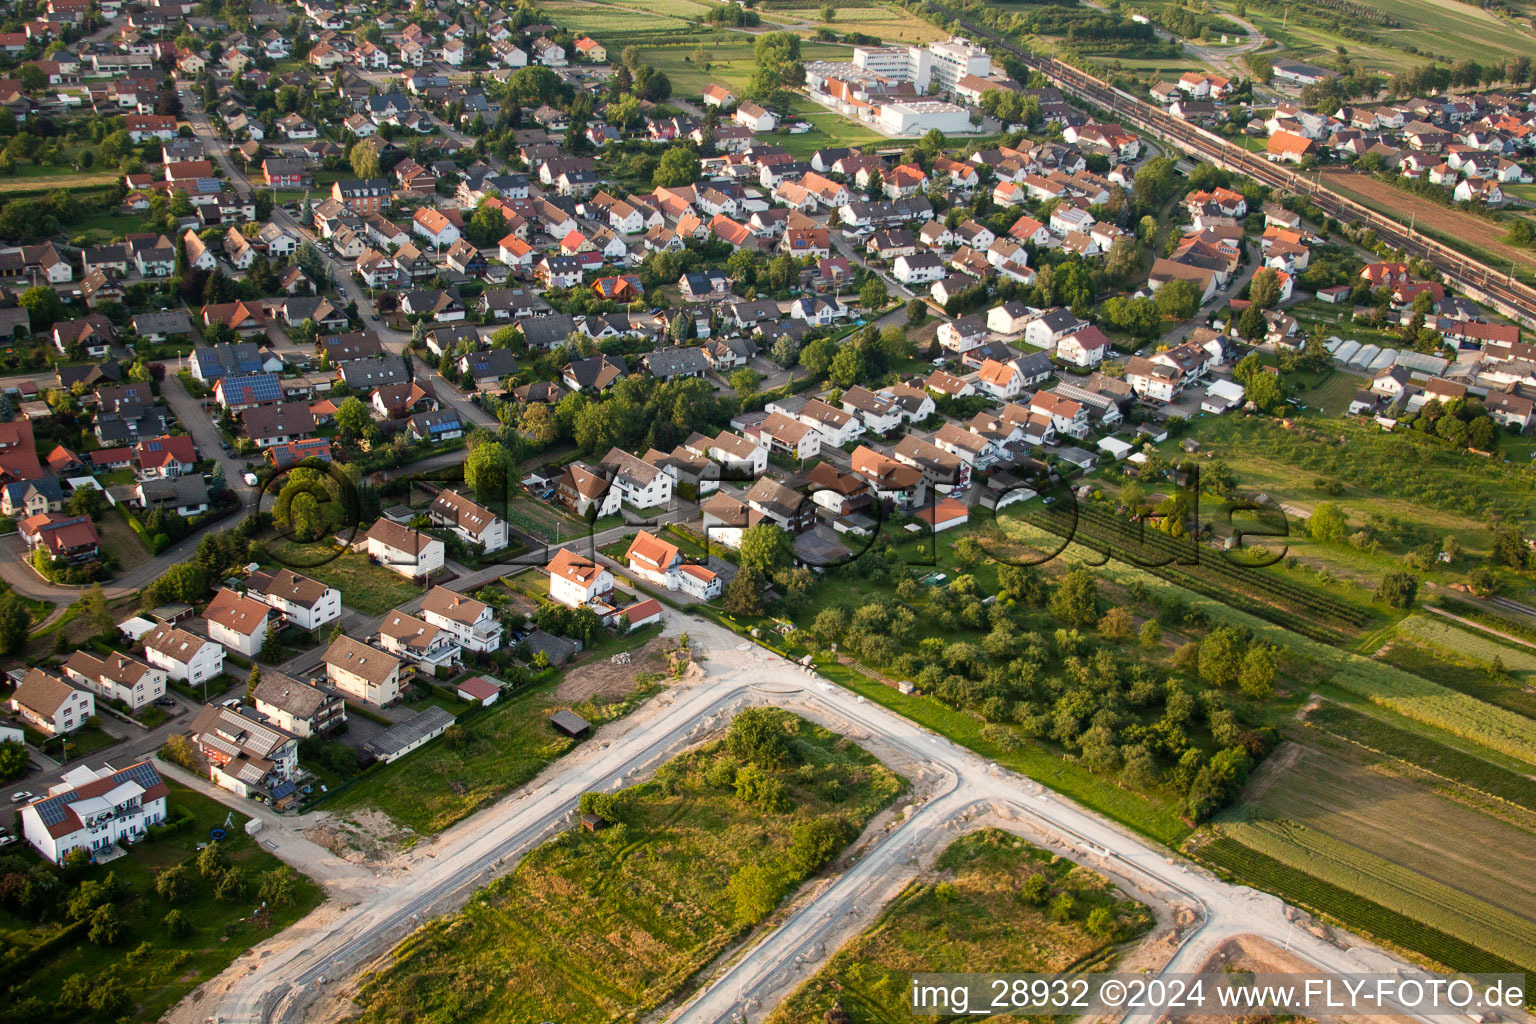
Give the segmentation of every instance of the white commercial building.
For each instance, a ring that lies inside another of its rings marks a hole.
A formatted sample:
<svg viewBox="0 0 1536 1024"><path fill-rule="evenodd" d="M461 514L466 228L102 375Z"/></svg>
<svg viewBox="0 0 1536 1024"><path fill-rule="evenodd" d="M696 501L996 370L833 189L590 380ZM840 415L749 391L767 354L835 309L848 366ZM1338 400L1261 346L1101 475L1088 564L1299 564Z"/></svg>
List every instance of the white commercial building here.
<svg viewBox="0 0 1536 1024"><path fill-rule="evenodd" d="M854 47L852 64L860 70L897 81L912 81L918 93L926 93L932 78L933 56L928 49L918 46L897 46L884 47Z"/></svg>
<svg viewBox="0 0 1536 1024"><path fill-rule="evenodd" d="M942 91L953 93L959 81L969 75L985 78L991 73L990 58L986 51L961 38L952 38L947 41L931 43L928 49L931 54L932 76Z"/></svg>
<svg viewBox="0 0 1536 1024"><path fill-rule="evenodd" d="M880 104L878 123L882 130L893 136L919 136L935 129L946 135L967 133L973 131L968 110L953 103L933 100L910 100Z"/></svg>

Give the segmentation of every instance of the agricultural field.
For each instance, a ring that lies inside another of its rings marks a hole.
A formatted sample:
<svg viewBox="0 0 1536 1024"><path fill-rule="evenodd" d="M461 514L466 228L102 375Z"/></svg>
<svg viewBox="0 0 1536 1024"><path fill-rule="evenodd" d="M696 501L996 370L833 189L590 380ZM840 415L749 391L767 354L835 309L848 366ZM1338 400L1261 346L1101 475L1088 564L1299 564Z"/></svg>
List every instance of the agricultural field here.
<svg viewBox="0 0 1536 1024"><path fill-rule="evenodd" d="M1446 207L1430 199L1418 196L1366 175L1347 170L1334 168L1321 171L1327 187L1345 196L1356 200L1405 224L1413 224L1438 238L1463 242L1492 255L1491 263L1507 270L1512 260L1524 275L1536 267L1536 252L1506 243L1502 238L1506 229L1502 224L1472 213Z"/></svg>
<svg viewBox="0 0 1536 1024"><path fill-rule="evenodd" d="M1186 538L1175 539L1155 529L1143 529L1132 520L1115 514L1106 503L1082 503L1047 507L1029 502L982 528L989 551L1053 550L1066 538L1123 557L1133 556L1149 565L1151 573L1192 591L1207 595L1323 643L1341 643L1378 619L1380 613L1338 587L1331 590L1302 575L1275 568L1251 568Z"/></svg>
<svg viewBox="0 0 1536 1024"><path fill-rule="evenodd" d="M1400 27L1362 25L1377 41L1369 42L1347 38L1310 19L1286 17L1287 7L1282 4L1244 4L1244 17L1281 46L1286 56L1328 62L1337 56L1337 47L1344 47L1350 62L1368 71L1394 73L1439 57L1452 63L1466 59L1480 60L1530 53L1536 42L1527 18L1516 20L1499 17L1495 12L1449 0L1365 0L1367 5L1402 23ZM1334 13L1321 7L1302 9L1325 20ZM1419 49L1418 54L1408 52L1409 46Z"/></svg>
<svg viewBox="0 0 1536 1024"><path fill-rule="evenodd" d="M1536 811L1536 780L1451 746L1397 727L1380 719L1342 705L1326 702L1306 713L1308 724L1405 764L1532 811Z"/></svg>
<svg viewBox="0 0 1536 1024"><path fill-rule="evenodd" d="M881 914L874 924L838 951L826 965L767 1017L768 1024L810 1024L827 1020L833 1006L841 1006L852 1023L910 1021L911 975L928 972L1054 972L1110 969L1115 945L1135 938L1149 929L1153 920L1145 907L1125 897L1101 876L999 830L987 829L962 837L947 847L935 866L938 873L910 884ZM1065 896L1073 902L1070 913L1053 913L1048 907ZM1019 898L1026 885L1041 890L1032 903Z"/></svg>
<svg viewBox="0 0 1536 1024"><path fill-rule="evenodd" d="M668 75L675 95L686 97L699 97L707 85L717 82L738 91L744 90L756 65L751 35L707 30L696 36L640 46L642 60L653 65ZM852 50L839 44L804 42L801 49L803 60L847 60ZM702 45L707 59L702 63L694 60L696 50Z"/></svg>
<svg viewBox="0 0 1536 1024"><path fill-rule="evenodd" d="M512 874L480 891L462 912L432 922L400 944L388 965L365 982L358 996L362 1023L429 1019L461 1021L558 1019L572 1024L641 1018L678 995L695 974L760 922L809 875L834 858L875 813L895 799L905 783L849 741L779 710L760 709L739 714L726 738L668 762L651 782L583 802L587 810L601 815L607 828L566 832L531 852Z"/></svg>
<svg viewBox="0 0 1536 1024"><path fill-rule="evenodd" d="M1224 462L1234 474L1241 494L1266 493L1278 500L1309 510L1322 500L1335 503L1348 514L1352 524L1364 525L1374 516L1388 548L1410 549L1427 540L1438 541L1447 533L1455 536L1463 551L1479 558L1490 551L1491 521L1495 516L1519 522L1536 514L1536 471L1515 461L1507 463L1471 455L1437 439L1408 431L1390 434L1350 421L1305 414L1289 429L1272 420L1261 418L1205 417L1191 423L1189 434L1200 442L1202 456ZM1176 458L1177 446L1171 442L1163 449L1168 458Z"/></svg>
<svg viewBox="0 0 1536 1024"><path fill-rule="evenodd" d="M1479 946L1424 923L1381 902L1369 899L1318 875L1314 865L1299 868L1222 834L1201 843L1194 854L1223 873L1253 887L1277 894L1289 902L1327 916L1399 948L1457 970L1491 972L1523 970L1519 965L1482 950Z"/></svg>
<svg viewBox="0 0 1536 1024"><path fill-rule="evenodd" d="M155 1020L205 980L218 974L246 950L301 919L323 900L323 893L309 878L294 873L242 831L247 817L172 782L167 803L169 820L187 819L177 830L145 841L111 864L90 867L80 874L61 878L67 900L85 883L96 886L113 877L119 894L105 903L118 928L112 943L90 941L87 925L72 924L63 904L36 920L22 915L9 898L0 910L0 941L6 963L47 941L60 944L27 969L7 968L8 1005L31 1019L49 1019L67 986L79 992L80 982L68 983L73 975L90 979L84 990L103 1004L78 1007L93 1020ZM226 828L229 837L218 844L229 868L236 869L238 882L219 894L221 875L204 876L193 864L213 828ZM13 848L0 853L0 875L10 876L14 867L40 872L59 881L61 874L32 855L16 855ZM190 865L184 891L171 900L157 892L156 875L181 863ZM288 879L282 899L260 913L262 882L273 871ZM162 923L174 911L185 922L186 930L175 934Z"/></svg>
<svg viewBox="0 0 1536 1024"><path fill-rule="evenodd" d="M1465 658L1398 639L1373 655L1376 659L1427 679L1431 679L1461 693L1536 720L1536 694L1508 679L1497 679L1491 676L1487 665L1475 663Z"/></svg>
<svg viewBox="0 0 1536 1024"><path fill-rule="evenodd" d="M1430 646L1446 653L1468 658L1484 665L1491 665L1496 659L1502 662L1509 675L1517 682L1527 681L1536 675L1536 648L1521 647L1430 614L1414 614L1397 625L1397 633L1421 644Z"/></svg>
<svg viewBox="0 0 1536 1024"><path fill-rule="evenodd" d="M835 18L831 23L822 22L819 7L797 12L808 22L811 29L826 27L840 34L859 33L879 37L887 44L904 43L922 44L947 38L948 34L938 27L898 7L881 4L857 5L847 6L837 3ZM777 21L787 21L791 12L774 10L770 7L768 16Z"/></svg>
<svg viewBox="0 0 1536 1024"><path fill-rule="evenodd" d="M686 29L690 23L687 19L695 13L702 14L704 10L690 11L683 17L677 17L654 10L634 9L626 5L597 2L593 0L555 0L542 6L555 23L577 34L589 34L600 37L626 33ZM668 2L659 6L673 6Z"/></svg>
<svg viewBox="0 0 1536 1024"><path fill-rule="evenodd" d="M461 736L442 738L392 764L373 768L352 785L323 804L326 810L344 817L368 810L381 810L398 825L423 835L437 833L527 781L579 743L550 727L547 716L564 707L572 710L597 726L624 716L658 688L654 678L640 676L640 669L660 669L639 658L632 664L635 671L610 686L573 692L565 680L581 673L585 665L652 638L655 630L644 630L625 639L632 642L588 654L584 662L566 673L528 687L463 720Z"/></svg>
<svg viewBox="0 0 1536 1024"><path fill-rule="evenodd" d="M1251 780L1242 803L1219 818L1214 833L1509 961L1536 966L1536 856L1525 830L1454 801L1359 751L1337 746L1325 735L1318 744L1302 743L1281 747ZM1385 934L1379 936L1435 957L1399 935ZM1304 894L1285 891L1281 894L1305 902ZM1263 879L1244 876L1244 880L1263 887Z"/></svg>

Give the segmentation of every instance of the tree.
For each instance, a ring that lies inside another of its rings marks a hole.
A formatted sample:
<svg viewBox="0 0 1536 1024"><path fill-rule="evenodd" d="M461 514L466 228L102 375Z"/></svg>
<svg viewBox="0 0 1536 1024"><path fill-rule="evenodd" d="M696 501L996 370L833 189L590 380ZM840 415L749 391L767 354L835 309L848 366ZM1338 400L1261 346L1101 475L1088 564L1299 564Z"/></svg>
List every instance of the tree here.
<svg viewBox="0 0 1536 1024"><path fill-rule="evenodd" d="M1327 542L1336 542L1343 539L1348 529L1348 523L1342 510L1336 505L1330 502L1324 502L1317 505L1306 525L1307 533L1315 539Z"/></svg>
<svg viewBox="0 0 1536 1024"><path fill-rule="evenodd" d="M925 322L928 316L928 306L921 298L913 298L906 304L906 313L909 324L917 325Z"/></svg>
<svg viewBox="0 0 1536 1024"><path fill-rule="evenodd" d="M29 762L29 754L24 743L17 741L0 742L0 781L8 781L22 776L26 772Z"/></svg>
<svg viewBox="0 0 1536 1024"><path fill-rule="evenodd" d="M219 843L215 842L206 846L199 852L196 863L199 874L204 880L220 877L229 869L229 859Z"/></svg>
<svg viewBox="0 0 1536 1024"><path fill-rule="evenodd" d="M349 395L341 403L334 416L338 430L344 437L355 438L361 435L367 426L373 422L366 405L355 395Z"/></svg>
<svg viewBox="0 0 1536 1024"><path fill-rule="evenodd" d="M890 301L888 288L883 280L877 276L870 276L860 288L860 303L866 310L874 310L883 309Z"/></svg>
<svg viewBox="0 0 1536 1024"><path fill-rule="evenodd" d="M99 946L111 946L118 942L123 932L123 924L116 908L110 904L96 907L91 915L88 935L89 941Z"/></svg>
<svg viewBox="0 0 1536 1024"><path fill-rule="evenodd" d="M813 340L801 349L799 355L800 365L813 377L820 377L826 373L833 360L840 350L832 340L824 337Z"/></svg>
<svg viewBox="0 0 1536 1024"><path fill-rule="evenodd" d="M1085 922L1088 932L1101 939L1107 940L1113 937L1117 931L1117 925L1113 914L1107 907L1101 906L1093 909L1088 915Z"/></svg>
<svg viewBox="0 0 1536 1024"><path fill-rule="evenodd" d="M476 445L469 454L464 465L464 477L466 485L475 493L477 500L494 508L501 507L508 500L513 474L512 462L507 448L498 440L489 440Z"/></svg>
<svg viewBox="0 0 1536 1024"><path fill-rule="evenodd" d="M753 617L761 615L765 612L762 597L762 577L758 571L749 567L743 567L730 582L726 589L723 605L724 609L734 615Z"/></svg>
<svg viewBox="0 0 1536 1024"><path fill-rule="evenodd" d="M863 377L865 370L865 362L858 346L846 345L837 351L828 367L828 379L836 386L846 388L856 383Z"/></svg>
<svg viewBox="0 0 1536 1024"><path fill-rule="evenodd" d="M285 906L293 902L296 894L296 883L294 873L291 868L283 865L262 874L259 889L259 897L262 902L272 907Z"/></svg>
<svg viewBox="0 0 1536 1024"><path fill-rule="evenodd" d="M188 898L193 892L194 882L191 871L183 864L174 864L160 871L155 878L155 891L160 898L171 903L179 903Z"/></svg>
<svg viewBox="0 0 1536 1024"><path fill-rule="evenodd" d="M191 925L179 909L171 909L162 920L162 928L166 935L174 939L181 938L188 934L191 930Z"/></svg>
<svg viewBox="0 0 1536 1024"><path fill-rule="evenodd" d="M763 378L759 372L748 367L743 367L733 372L728 379L731 386L743 401L755 394Z"/></svg>
<svg viewBox="0 0 1536 1024"><path fill-rule="evenodd" d="M1402 571L1393 571L1385 574L1379 582L1375 592L1375 598L1394 608L1405 609L1413 606L1417 593L1418 579L1410 573Z"/></svg>
<svg viewBox="0 0 1536 1024"><path fill-rule="evenodd" d="M1207 683L1225 688L1237 682L1242 664L1245 637L1236 627L1224 626L1213 630L1202 639L1199 645L1198 667L1200 678Z"/></svg>
<svg viewBox="0 0 1536 1024"><path fill-rule="evenodd" d="M698 180L701 172L701 165L696 152L689 146L678 146L663 153L652 179L652 184L658 187L671 188L686 186Z"/></svg>
<svg viewBox="0 0 1536 1024"><path fill-rule="evenodd" d="M1186 280L1178 279L1164 283L1157 289L1154 299L1157 310L1162 316L1177 320L1187 320L1194 316L1200 305L1200 294L1194 284Z"/></svg>
<svg viewBox="0 0 1536 1024"><path fill-rule="evenodd" d="M738 769L733 786L737 798L748 804L768 813L782 813L790 807L783 783L780 779L753 764L747 764Z"/></svg>
<svg viewBox="0 0 1536 1024"><path fill-rule="evenodd" d="M1277 662L1275 648L1267 644L1257 643L1251 646L1245 654L1238 677L1238 687L1244 695L1257 700L1265 699L1273 693L1273 686L1276 674Z"/></svg>
<svg viewBox="0 0 1536 1024"><path fill-rule="evenodd" d="M1138 638L1140 644L1143 648L1153 649L1161 645L1162 631L1155 618L1150 618L1144 622L1139 631Z"/></svg>
<svg viewBox="0 0 1536 1024"><path fill-rule="evenodd" d="M1495 564L1520 569L1525 567L1530 558L1530 550L1519 530L1515 527L1506 525L1496 528L1493 534L1490 555L1490 560Z"/></svg>
<svg viewBox="0 0 1536 1024"><path fill-rule="evenodd" d="M35 334L51 327L65 316L63 303L56 292L50 287L39 285L26 289L17 300L20 305L28 310L31 331Z"/></svg>
<svg viewBox="0 0 1536 1024"><path fill-rule="evenodd" d="M214 894L217 899L227 902L234 902L243 898L246 894L247 882L244 874L239 867L230 867L218 878L214 888Z"/></svg>
<svg viewBox="0 0 1536 1024"><path fill-rule="evenodd" d="M778 569L789 563L792 553L788 535L772 523L763 522L750 527L742 533L738 551L738 564L744 568L751 569L769 577Z"/></svg>
<svg viewBox="0 0 1536 1024"><path fill-rule="evenodd" d="M1273 308L1280 301L1281 285L1278 273L1274 270L1266 267L1256 272L1250 282L1249 295L1252 305L1261 309Z"/></svg>
<svg viewBox="0 0 1536 1024"><path fill-rule="evenodd" d="M725 738L726 751L736 760L770 770L787 766L793 762L788 730L793 721L787 713L777 708L753 707L742 710L733 720Z"/></svg>
<svg viewBox="0 0 1536 1024"><path fill-rule="evenodd" d="M253 700L254 694L261 680L261 671L259 665L253 665L248 676L247 684L245 692L245 700L248 702Z"/></svg>
<svg viewBox="0 0 1536 1024"><path fill-rule="evenodd" d="M1260 340L1268 333L1269 325L1261 308L1255 303L1246 308L1239 318L1237 325L1238 333L1245 339L1252 342Z"/></svg>
<svg viewBox="0 0 1536 1024"><path fill-rule="evenodd" d="M791 841L786 857L787 862L792 869L806 875L832 860L843 847L850 841L852 829L842 817L823 817L809 818L796 824L791 834Z"/></svg>
<svg viewBox="0 0 1536 1024"><path fill-rule="evenodd" d="M765 865L749 864L739 869L727 883L727 894L731 900L738 923L745 925L754 924L768 915L777 905L781 896L782 883L774 871Z"/></svg>
<svg viewBox="0 0 1536 1024"><path fill-rule="evenodd" d="M1049 602L1049 611L1056 619L1074 627L1085 628L1093 625L1099 618L1096 582L1092 574L1085 568L1079 567L1066 574L1053 592Z"/></svg>
<svg viewBox="0 0 1536 1024"><path fill-rule="evenodd" d="M14 591L8 591L0 596L0 650L7 654L19 654L25 646L30 627L31 618L28 609L19 596Z"/></svg>
<svg viewBox="0 0 1536 1024"><path fill-rule="evenodd" d="M1128 608L1120 605L1110 609L1100 620L1097 627L1100 635L1112 640L1128 640L1134 633L1134 617Z"/></svg>
<svg viewBox="0 0 1536 1024"><path fill-rule="evenodd" d="M198 755L195 748L187 735L180 733L173 733L167 739L159 754L162 759L189 769L196 770L198 766Z"/></svg>
<svg viewBox="0 0 1536 1024"><path fill-rule="evenodd" d="M1261 410L1272 414L1281 410L1285 403L1285 393L1278 374L1263 372L1253 376L1245 386L1245 399Z"/></svg>

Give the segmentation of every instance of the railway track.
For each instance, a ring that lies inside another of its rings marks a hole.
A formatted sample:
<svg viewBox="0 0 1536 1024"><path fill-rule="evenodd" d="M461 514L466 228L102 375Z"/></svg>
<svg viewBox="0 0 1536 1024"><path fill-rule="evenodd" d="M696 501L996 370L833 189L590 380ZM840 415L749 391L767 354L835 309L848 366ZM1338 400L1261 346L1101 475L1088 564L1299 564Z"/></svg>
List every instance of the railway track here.
<svg viewBox="0 0 1536 1024"><path fill-rule="evenodd" d="M1528 327L1536 327L1536 290L1471 258L1307 177L1279 166L1212 133L1174 117L1058 59L1026 51L946 9L945 13L974 34L1008 51L1027 66L1038 71L1059 88L1104 109L1188 153L1246 175L1262 183L1306 196L1311 202L1333 218L1366 224L1386 243L1435 267L1450 284Z"/></svg>

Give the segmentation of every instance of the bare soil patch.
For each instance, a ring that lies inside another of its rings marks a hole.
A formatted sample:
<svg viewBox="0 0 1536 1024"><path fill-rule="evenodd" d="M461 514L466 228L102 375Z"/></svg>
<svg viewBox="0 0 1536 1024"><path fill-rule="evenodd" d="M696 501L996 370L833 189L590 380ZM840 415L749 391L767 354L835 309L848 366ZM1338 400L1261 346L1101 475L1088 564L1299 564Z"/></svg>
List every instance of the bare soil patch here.
<svg viewBox="0 0 1536 1024"><path fill-rule="evenodd" d="M1472 214L1448 208L1433 201L1396 188L1369 176L1342 170L1323 170L1325 184L1336 185L1344 190L1356 193L1387 209L1410 214L1417 225L1424 226L1454 238L1463 238L1505 258L1530 267L1536 266L1536 253L1509 245L1502 241L1504 228L1497 223Z"/></svg>
<svg viewBox="0 0 1536 1024"><path fill-rule="evenodd" d="M626 696L636 688L638 677L642 674L670 674L673 666L672 654L679 649L674 638L657 637L638 649L608 658L593 659L570 670L557 687L555 695L558 700L578 703L589 700L611 701Z"/></svg>
<svg viewBox="0 0 1536 1024"><path fill-rule="evenodd" d="M1306 974L1315 972L1314 966L1294 955L1275 947L1272 943L1251 935L1240 935L1227 940L1217 947L1199 970L1203 972L1246 972L1258 974ZM1323 1021L1335 1021L1341 1024L1379 1024L1410 1024L1411 1019L1400 1015L1374 1014L1332 1016L1317 1018ZM1233 1017L1211 1014L1169 1015L1165 1020L1170 1024L1231 1024ZM1308 929L1317 932L1322 926L1313 924Z"/></svg>

